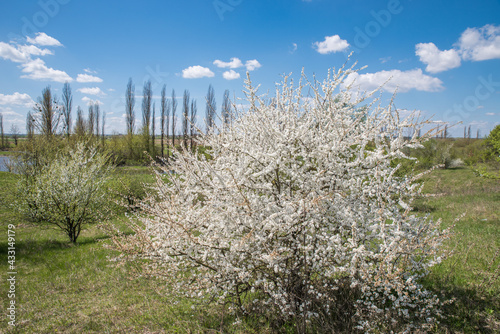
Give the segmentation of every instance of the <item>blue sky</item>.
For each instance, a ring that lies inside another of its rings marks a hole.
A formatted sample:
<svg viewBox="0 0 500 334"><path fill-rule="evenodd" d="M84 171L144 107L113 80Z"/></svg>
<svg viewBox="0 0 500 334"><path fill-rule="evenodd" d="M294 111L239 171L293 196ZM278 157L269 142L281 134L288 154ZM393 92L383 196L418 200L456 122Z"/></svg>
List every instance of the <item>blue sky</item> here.
<svg viewBox="0 0 500 334"><path fill-rule="evenodd" d="M231 96L242 97L243 82L249 70L253 82L261 85L261 92L271 91L284 74L293 73L297 78L303 67L307 76L323 79L330 68L343 66L350 52L355 52L348 62L368 67L348 79L364 90L372 90L392 77L383 90L382 98L386 103L399 86L395 103L397 108L420 111L435 120L452 123L464 122L450 131L455 136L463 136L463 126L471 125L474 135L478 128L483 136L500 122L500 6L499 0L455 1L451 2L396 0L385 1L277 0L200 0L166 1L27 0L23 1L1 1L0 6L0 107L6 133L14 123L25 133L25 116L48 84L59 97L65 80L70 82L74 96L74 115L78 104L86 111L88 101L99 100L106 115L106 133L124 132L124 94L128 79L132 78L136 88L136 117L141 120L140 106L143 82L151 79L155 97L159 97L162 85L166 83L168 96L174 88L179 99L185 89L190 91L191 98L196 99L200 116L204 116L205 96L210 83L214 86L219 109L224 90L229 88Z"/></svg>

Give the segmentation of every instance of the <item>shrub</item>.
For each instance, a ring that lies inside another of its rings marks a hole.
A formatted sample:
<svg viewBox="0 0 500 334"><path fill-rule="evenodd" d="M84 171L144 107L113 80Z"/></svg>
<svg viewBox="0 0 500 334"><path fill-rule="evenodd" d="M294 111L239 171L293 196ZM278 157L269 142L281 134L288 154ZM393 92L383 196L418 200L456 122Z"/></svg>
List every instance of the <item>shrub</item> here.
<svg viewBox="0 0 500 334"><path fill-rule="evenodd" d="M487 138L486 142L493 156L498 160L500 160L500 125L497 125L490 133Z"/></svg>
<svg viewBox="0 0 500 334"><path fill-rule="evenodd" d="M94 146L87 147L81 142L75 149L62 153L58 153L54 159L42 165L37 171L24 174L18 185L19 209L35 221L54 225L64 231L69 238L71 242L75 243L84 225L97 221L101 216L100 210L104 208L106 203L106 198L103 186L106 181L110 170L109 163L109 156L102 153Z"/></svg>
<svg viewBox="0 0 500 334"><path fill-rule="evenodd" d="M117 247L134 259L141 255L149 260L148 273L164 276L175 291L191 296L230 305L236 313L264 315L276 324L292 323L298 332L357 332L423 329L433 326L440 315L438 298L422 288L418 282L429 268L441 260L439 247L449 231L439 229L440 222L411 214L411 204L422 188L410 178L396 175L399 166L390 166L395 159L408 159L402 150L419 147L426 137L404 139L403 134L409 127L418 130L424 125L408 120L400 121L396 109L377 106L375 101L364 107L358 107L366 99L350 93L350 85L343 89L343 78L353 71L347 70L331 75L322 83L294 86L285 78L271 103L262 99L248 78L246 90L249 110L237 114L231 126L202 137L202 144L209 149L210 160L186 150L177 152L171 168L177 173L167 181L160 171L157 176L157 188L160 200L151 199L142 203L143 214L137 214L141 224L131 223L136 235L115 239ZM305 89L313 95L306 98L301 94Z"/></svg>

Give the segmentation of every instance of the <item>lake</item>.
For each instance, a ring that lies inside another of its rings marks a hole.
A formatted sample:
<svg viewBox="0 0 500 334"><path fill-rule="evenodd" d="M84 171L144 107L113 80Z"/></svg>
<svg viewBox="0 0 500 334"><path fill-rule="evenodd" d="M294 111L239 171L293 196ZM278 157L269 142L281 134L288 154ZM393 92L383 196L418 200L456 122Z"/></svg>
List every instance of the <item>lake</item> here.
<svg viewBox="0 0 500 334"><path fill-rule="evenodd" d="M7 166L6 164L10 162L10 158L12 157L6 156L0 156L0 171L8 171Z"/></svg>

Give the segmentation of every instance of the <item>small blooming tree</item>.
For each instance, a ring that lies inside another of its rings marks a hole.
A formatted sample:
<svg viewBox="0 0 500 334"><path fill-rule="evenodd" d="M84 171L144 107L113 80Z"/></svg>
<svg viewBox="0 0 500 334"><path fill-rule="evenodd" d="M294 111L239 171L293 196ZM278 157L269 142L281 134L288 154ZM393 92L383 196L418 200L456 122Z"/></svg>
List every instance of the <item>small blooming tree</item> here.
<svg viewBox="0 0 500 334"><path fill-rule="evenodd" d="M71 242L75 243L83 227L87 224L97 221L100 217L100 210L104 207L106 200L104 186L110 170L109 159L108 155L100 153L96 147L86 147L83 143L79 143L74 150L58 154L54 159L40 167L36 173L24 173L22 178L18 185L19 203L19 209L34 220L43 223L51 224L63 230L69 238Z"/></svg>
<svg viewBox="0 0 500 334"><path fill-rule="evenodd" d="M407 127L419 129L425 124L408 119L402 121L392 106L384 108L351 91L351 86L342 81L352 70L340 69L321 83L309 83L304 77L297 88L286 77L270 103L259 96L248 78L246 90L248 109L237 114L230 125L201 137L202 144L209 148L210 160L188 150L177 151L171 166L176 173L167 180L158 172L156 189L160 195L143 203L139 224L135 224L136 235L116 239L116 243L124 252L149 259L151 273L165 276L176 290L191 296L231 304L233 309L244 313L263 313L271 319L294 322L298 332L325 330L338 332L409 330L434 325L439 314L437 297L424 290L418 281L430 267L440 261L439 247L448 232L439 230L439 223L411 213L411 202L422 190L411 177L398 177L391 161L408 158L402 153L405 148L418 147L427 137L402 138ZM303 90L308 88L308 97L304 97Z"/></svg>

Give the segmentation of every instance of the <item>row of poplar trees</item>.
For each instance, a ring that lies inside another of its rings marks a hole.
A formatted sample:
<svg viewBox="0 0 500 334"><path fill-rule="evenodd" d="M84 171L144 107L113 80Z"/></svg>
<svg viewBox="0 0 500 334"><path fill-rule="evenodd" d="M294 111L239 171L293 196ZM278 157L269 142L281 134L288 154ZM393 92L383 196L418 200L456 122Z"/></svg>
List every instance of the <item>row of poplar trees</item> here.
<svg viewBox="0 0 500 334"><path fill-rule="evenodd" d="M174 89L172 89L171 98L167 98L165 84L162 88L160 106L160 152L155 148L156 128L155 130L156 107L153 101L153 94L151 81L145 82L143 90L142 109L142 127L135 132L135 87L130 77L126 90L126 119L127 135L130 144L135 143L134 136L140 136L143 145L142 150L147 152L152 156L160 155L168 160L170 143L172 147L182 143L184 147L193 149L195 145L194 140L198 133L197 116L197 104L195 100L190 100L189 90L184 90L182 102L182 115L176 116L178 104ZM96 102L90 103L86 119L82 109L78 105L74 127L72 120L73 97L70 84L66 82L63 87L61 103L54 97L49 86L44 89L34 108L34 113L28 112L26 126L28 139L32 139L36 132L45 137L49 138L56 134L61 133L69 138L72 134L79 138L91 136L95 138L101 138L104 146L105 113L101 111L100 105ZM216 108L215 93L212 85L209 85L206 101L205 130L207 134L215 128ZM231 118L231 103L229 97L229 91L225 89L221 111L221 118L223 123L228 124ZM176 127L180 120L182 127L181 132Z"/></svg>
<svg viewBox="0 0 500 334"><path fill-rule="evenodd" d="M184 90L182 102L182 113L179 118L176 114L178 104L175 91L176 90L172 89L171 98L167 98L166 85L164 85L161 91L160 110L160 156L165 157L168 163L169 155L169 141L171 141L171 147L175 147L177 139L177 145L183 144L183 148L189 148L194 149L195 145L194 139L198 134L199 128L197 122L197 104L196 100L190 100L190 94L188 90ZM153 95L151 81L146 81L143 88L142 111L142 124L138 133L143 139L144 149L149 152L151 156L156 156L155 140L156 136L155 122L156 116L156 108L155 103L151 100ZM131 78L127 85L125 96L126 100L126 117L127 135L131 140L135 134L135 87ZM205 129L207 134L215 128L216 108L215 93L212 85L209 86L206 98ZM225 90L223 100L221 115L222 121L226 124L230 123L232 109L229 97L229 91ZM181 131L176 130L179 119L182 126Z"/></svg>

